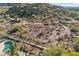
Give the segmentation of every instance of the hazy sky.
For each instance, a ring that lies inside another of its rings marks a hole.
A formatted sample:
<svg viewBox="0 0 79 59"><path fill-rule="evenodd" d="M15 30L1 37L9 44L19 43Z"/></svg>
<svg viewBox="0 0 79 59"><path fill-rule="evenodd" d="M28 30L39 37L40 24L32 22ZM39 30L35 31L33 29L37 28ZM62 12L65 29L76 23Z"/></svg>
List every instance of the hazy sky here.
<svg viewBox="0 0 79 59"><path fill-rule="evenodd" d="M71 7L79 7L79 3L52 3L59 6Z"/></svg>

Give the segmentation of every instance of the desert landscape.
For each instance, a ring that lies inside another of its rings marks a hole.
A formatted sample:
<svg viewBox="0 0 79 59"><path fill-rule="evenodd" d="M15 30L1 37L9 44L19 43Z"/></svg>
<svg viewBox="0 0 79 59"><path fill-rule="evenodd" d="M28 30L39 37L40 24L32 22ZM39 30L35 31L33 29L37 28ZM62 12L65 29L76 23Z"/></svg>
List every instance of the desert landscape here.
<svg viewBox="0 0 79 59"><path fill-rule="evenodd" d="M40 3L30 4L32 3L6 3L2 4L1 2L0 7L0 56L7 56L5 55L10 56L79 56L79 7L66 7L60 6L56 4Z"/></svg>

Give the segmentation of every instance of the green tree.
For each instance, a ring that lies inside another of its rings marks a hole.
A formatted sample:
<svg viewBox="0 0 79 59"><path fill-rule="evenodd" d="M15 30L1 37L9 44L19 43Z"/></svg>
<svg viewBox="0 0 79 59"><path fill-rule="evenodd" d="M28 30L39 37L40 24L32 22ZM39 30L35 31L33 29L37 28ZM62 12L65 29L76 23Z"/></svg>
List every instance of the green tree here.
<svg viewBox="0 0 79 59"><path fill-rule="evenodd" d="M42 52L44 56L58 56L62 55L65 50L63 47L57 46L52 46L54 47L50 47L48 48L43 50L43 52Z"/></svg>

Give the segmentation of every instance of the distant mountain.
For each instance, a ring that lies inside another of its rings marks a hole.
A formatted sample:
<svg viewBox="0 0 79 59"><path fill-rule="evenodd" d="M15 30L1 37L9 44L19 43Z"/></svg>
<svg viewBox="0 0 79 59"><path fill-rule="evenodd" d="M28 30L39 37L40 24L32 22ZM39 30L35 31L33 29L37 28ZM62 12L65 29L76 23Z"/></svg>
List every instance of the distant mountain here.
<svg viewBox="0 0 79 59"><path fill-rule="evenodd" d="M53 5L55 5L65 7L79 7L79 3L53 3Z"/></svg>
<svg viewBox="0 0 79 59"><path fill-rule="evenodd" d="M19 4L17 3L0 3L0 6L13 6Z"/></svg>

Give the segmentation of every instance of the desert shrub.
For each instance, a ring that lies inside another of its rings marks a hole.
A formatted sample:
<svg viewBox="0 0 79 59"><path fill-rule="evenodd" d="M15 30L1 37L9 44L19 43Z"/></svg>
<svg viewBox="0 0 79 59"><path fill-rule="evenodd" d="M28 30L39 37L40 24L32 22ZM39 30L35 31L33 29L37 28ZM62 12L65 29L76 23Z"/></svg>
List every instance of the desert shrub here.
<svg viewBox="0 0 79 59"><path fill-rule="evenodd" d="M4 20L2 19L0 19L0 23L4 22Z"/></svg>
<svg viewBox="0 0 79 59"><path fill-rule="evenodd" d="M63 53L63 55L68 56L78 56L79 54L78 52L74 51L70 52L66 51Z"/></svg>
<svg viewBox="0 0 79 59"><path fill-rule="evenodd" d="M79 52L79 38L74 38L74 41L73 41L75 45L75 51Z"/></svg>
<svg viewBox="0 0 79 59"><path fill-rule="evenodd" d="M8 34L6 33L8 32L0 31L0 38L4 38L7 37Z"/></svg>
<svg viewBox="0 0 79 59"><path fill-rule="evenodd" d="M76 33L79 31L79 27L74 24L70 24L70 26L71 32Z"/></svg>
<svg viewBox="0 0 79 59"><path fill-rule="evenodd" d="M15 32L19 31L22 27L21 25L17 24L13 24L11 27L11 32Z"/></svg>
<svg viewBox="0 0 79 59"><path fill-rule="evenodd" d="M43 50L43 52L42 52L44 56L58 56L62 55L65 50L64 48L59 46L60 47L56 46L52 46L54 47L50 47L48 48Z"/></svg>
<svg viewBox="0 0 79 59"><path fill-rule="evenodd" d="M79 20L79 16L77 16L76 15L75 20Z"/></svg>
<svg viewBox="0 0 79 59"><path fill-rule="evenodd" d="M77 31L78 33L78 29L74 28L72 28L71 31L72 32L76 33Z"/></svg>
<svg viewBox="0 0 79 59"><path fill-rule="evenodd" d="M78 46L79 46L79 38L75 38L74 41L75 45Z"/></svg>
<svg viewBox="0 0 79 59"><path fill-rule="evenodd" d="M69 21L71 19L67 16L65 16L61 18L63 19L61 20L64 20Z"/></svg>
<svg viewBox="0 0 79 59"><path fill-rule="evenodd" d="M19 54L18 55L19 47L18 49L19 45L18 47L18 42L12 41L13 45L13 47L12 51L11 51L13 56L18 56Z"/></svg>
<svg viewBox="0 0 79 59"><path fill-rule="evenodd" d="M30 35L28 34L29 30L26 28L22 27L22 29L21 30L16 32L15 35L16 35L25 39L30 39Z"/></svg>
<svg viewBox="0 0 79 59"><path fill-rule="evenodd" d="M79 54L79 52L74 51L76 50L70 52L66 50L61 46L62 47L58 46L53 46L55 47L50 47L46 49L45 48L42 52L44 56L78 56Z"/></svg>

